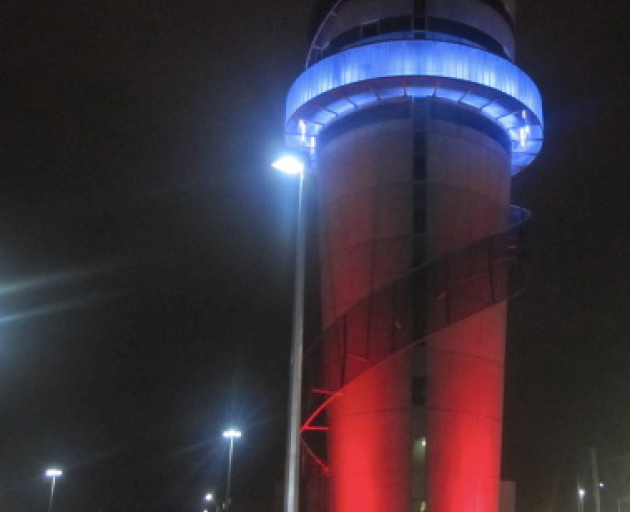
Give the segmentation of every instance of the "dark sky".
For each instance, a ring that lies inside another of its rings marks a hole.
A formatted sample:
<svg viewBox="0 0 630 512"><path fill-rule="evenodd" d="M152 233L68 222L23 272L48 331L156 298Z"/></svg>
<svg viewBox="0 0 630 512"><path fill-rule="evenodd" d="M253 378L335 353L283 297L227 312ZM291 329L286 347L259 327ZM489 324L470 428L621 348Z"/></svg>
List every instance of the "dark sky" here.
<svg viewBox="0 0 630 512"><path fill-rule="evenodd" d="M66 471L57 488L55 511L200 510L203 492L224 490L228 446L220 435L232 421L245 431L235 450L234 500L243 512L271 512L275 484L282 476L290 330L295 183L270 171L267 164L281 149L285 93L303 66L309 2L222 0L139 1L7 0L0 16L0 489L0 512L45 511L50 483L41 476L48 464L60 464ZM627 1L520 1L517 23L517 62L539 84L546 105L546 143L540 158L513 182L514 202L533 210L530 238L534 279L529 289L511 303L503 472L518 483L519 512L573 511L575 475L582 470L589 446L596 446L602 457L630 452L630 346L629 202L630 108L626 100L630 69Z"/></svg>

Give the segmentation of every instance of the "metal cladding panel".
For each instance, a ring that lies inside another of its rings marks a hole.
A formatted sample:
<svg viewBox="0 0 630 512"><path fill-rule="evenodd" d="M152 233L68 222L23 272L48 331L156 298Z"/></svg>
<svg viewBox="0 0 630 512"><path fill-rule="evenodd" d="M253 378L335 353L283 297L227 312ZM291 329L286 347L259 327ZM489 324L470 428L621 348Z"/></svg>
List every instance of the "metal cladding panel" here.
<svg viewBox="0 0 630 512"><path fill-rule="evenodd" d="M404 96L405 93L403 87L399 86L400 87L387 87L379 91L379 96L382 98L398 98Z"/></svg>
<svg viewBox="0 0 630 512"><path fill-rule="evenodd" d="M502 120L503 126L509 130L514 129L520 128L522 125L522 116L516 113L513 113L503 116Z"/></svg>
<svg viewBox="0 0 630 512"><path fill-rule="evenodd" d="M322 139L318 149L319 225L323 324L328 325L338 319L340 312L356 305L409 269L411 265L411 226L412 190L410 183L413 142L410 117L392 118L384 115L375 120ZM345 346L352 356L343 371L354 380L327 409L327 450L330 457L331 510L335 512L375 512L383 510L407 511L411 493L411 385L411 360L404 354L384 362L368 374L361 374L367 357L389 353L389 318L385 313L388 303L362 309L343 326L347 342ZM339 368L335 341L329 337L324 343L324 358L322 367L326 390L336 385Z"/></svg>
<svg viewBox="0 0 630 512"><path fill-rule="evenodd" d="M407 92L409 96L416 97L426 97L433 96L436 90L436 86L417 86L407 86Z"/></svg>
<svg viewBox="0 0 630 512"><path fill-rule="evenodd" d="M439 332L428 341L428 375L427 406L428 410L427 443L429 509L453 512L464 510L471 512L496 512L498 507L498 489L500 470L503 384L504 333L505 327L506 303L496 305Z"/></svg>
<svg viewBox="0 0 630 512"><path fill-rule="evenodd" d="M453 102L459 102L463 97L465 95L465 91L454 89L447 88L443 89L438 87L435 92L435 96L440 98L444 98L452 101Z"/></svg>

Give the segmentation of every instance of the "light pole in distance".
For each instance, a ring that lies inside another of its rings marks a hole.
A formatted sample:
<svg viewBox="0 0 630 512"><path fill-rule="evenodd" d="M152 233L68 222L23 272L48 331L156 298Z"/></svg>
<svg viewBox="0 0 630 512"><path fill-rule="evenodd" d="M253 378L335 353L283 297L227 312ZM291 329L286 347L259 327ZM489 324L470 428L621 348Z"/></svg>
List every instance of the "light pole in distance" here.
<svg viewBox="0 0 630 512"><path fill-rule="evenodd" d="M224 506L225 511L230 509L231 503L231 477L232 467L233 449L234 439L240 438L242 436L242 432L234 428L231 428L223 432L223 437L229 440L230 444L229 445L228 471L227 476L227 483L226 496Z"/></svg>
<svg viewBox="0 0 630 512"><path fill-rule="evenodd" d="M49 501L48 512L52 511L53 502L56 479L64 474L61 469L55 468L50 468L45 471L45 477L51 479L51 487Z"/></svg>
<svg viewBox="0 0 630 512"><path fill-rule="evenodd" d="M211 493L206 493L204 496L204 500L207 504L208 509L213 502L215 507L216 508L216 512L219 512L219 505L217 501L215 501L214 495Z"/></svg>
<svg viewBox="0 0 630 512"><path fill-rule="evenodd" d="M578 485L578 512L584 512L584 499L586 494L586 490L582 487Z"/></svg>

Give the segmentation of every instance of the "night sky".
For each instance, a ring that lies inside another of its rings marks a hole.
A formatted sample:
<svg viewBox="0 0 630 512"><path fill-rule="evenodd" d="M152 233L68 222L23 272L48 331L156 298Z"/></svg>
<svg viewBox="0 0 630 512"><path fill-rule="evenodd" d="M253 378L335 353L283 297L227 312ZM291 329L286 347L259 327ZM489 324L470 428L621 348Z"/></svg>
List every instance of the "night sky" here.
<svg viewBox="0 0 630 512"><path fill-rule="evenodd" d="M50 483L41 476L48 465L59 464L66 471L56 488L55 512L199 511L203 492L224 492L228 446L220 432L233 423L245 434L235 447L233 492L234 512L272 512L283 469L292 291L293 238L296 183L271 171L268 164L281 150L285 93L303 67L310 2L279 0L78 1L8 0L3 3L0 25L0 512L46 511ZM506 478L517 480L518 512L574 512L576 479L594 445L602 458L630 452L630 201L630 107L627 98L630 76L630 7L625 0L570 1L566 0L520 1L517 22L517 62L539 85L546 105L546 143L537 161L513 182L513 202L534 212L529 234L533 279L530 288L510 303L503 468Z"/></svg>

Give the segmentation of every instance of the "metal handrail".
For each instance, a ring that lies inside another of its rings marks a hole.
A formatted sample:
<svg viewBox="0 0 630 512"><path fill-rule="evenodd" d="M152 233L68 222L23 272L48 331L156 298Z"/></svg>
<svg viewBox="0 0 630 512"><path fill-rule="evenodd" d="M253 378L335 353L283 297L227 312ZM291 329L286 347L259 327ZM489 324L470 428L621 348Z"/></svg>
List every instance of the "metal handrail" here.
<svg viewBox="0 0 630 512"><path fill-rule="evenodd" d="M306 412L307 419L302 428L303 435L310 430L322 430L321 427L311 428L329 404L343 393L344 386L402 350L409 349L425 341L428 336L486 308L515 296L523 289L529 277L524 227L529 218L529 211L511 205L508 214L508 228L415 268L406 275L372 294L353 306L330 325L309 353L309 359L320 359L328 368L323 382L312 382L311 389L318 389L317 396L324 396L324 402L314 401ZM379 309L379 329L372 329L368 336L353 336L357 329L364 329L365 320L373 308ZM306 455L314 458L319 467L326 467L324 459L302 436ZM337 360L323 361L323 346L332 343L336 344ZM368 343L373 335L380 341L376 350ZM351 347L351 339L363 340L365 346ZM353 356L361 348L360 359ZM389 316L383 322L383 314ZM304 367L313 366L312 361ZM409 305L415 305L409 312Z"/></svg>

